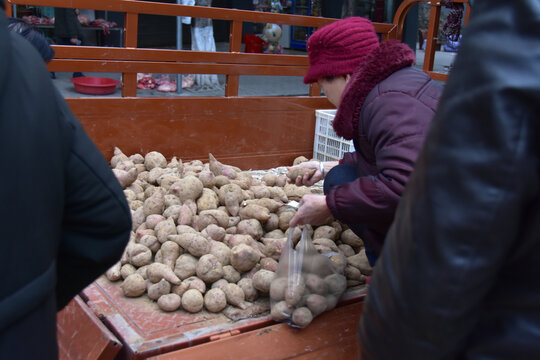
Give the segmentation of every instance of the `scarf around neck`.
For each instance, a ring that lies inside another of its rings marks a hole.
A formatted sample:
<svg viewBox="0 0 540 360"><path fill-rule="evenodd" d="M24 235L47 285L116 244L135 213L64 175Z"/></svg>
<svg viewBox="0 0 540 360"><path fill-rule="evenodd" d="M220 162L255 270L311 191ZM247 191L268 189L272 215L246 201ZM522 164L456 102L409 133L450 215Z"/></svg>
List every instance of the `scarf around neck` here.
<svg viewBox="0 0 540 360"><path fill-rule="evenodd" d="M336 134L348 140L352 140L358 134L358 122L361 109L368 94L376 85L396 71L413 65L415 61L415 53L409 46L396 40L390 40L383 43L376 49L371 52L353 74L345 88L341 99L340 104L332 124Z"/></svg>

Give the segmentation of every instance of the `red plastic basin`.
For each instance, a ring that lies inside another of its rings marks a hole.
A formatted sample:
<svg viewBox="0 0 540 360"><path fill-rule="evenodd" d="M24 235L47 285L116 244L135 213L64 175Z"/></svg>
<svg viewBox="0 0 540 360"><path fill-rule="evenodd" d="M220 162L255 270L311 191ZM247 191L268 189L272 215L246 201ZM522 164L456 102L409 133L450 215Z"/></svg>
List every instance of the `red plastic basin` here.
<svg viewBox="0 0 540 360"><path fill-rule="evenodd" d="M116 88L120 83L119 81L114 79L102 77L78 77L70 79L74 86L76 91L83 94L100 95L110 94L115 92Z"/></svg>

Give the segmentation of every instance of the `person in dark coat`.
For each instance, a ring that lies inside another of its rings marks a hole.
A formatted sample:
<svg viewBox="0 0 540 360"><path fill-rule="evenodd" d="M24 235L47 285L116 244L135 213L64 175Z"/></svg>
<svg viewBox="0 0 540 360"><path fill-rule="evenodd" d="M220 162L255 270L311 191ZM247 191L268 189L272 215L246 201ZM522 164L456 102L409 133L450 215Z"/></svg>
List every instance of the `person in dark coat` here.
<svg viewBox="0 0 540 360"><path fill-rule="evenodd" d="M0 11L0 149L3 158L0 164L0 226L2 230L0 265L3 281L0 290L0 359L58 359L58 352L56 338L56 314L77 294L119 260L129 239L132 224L130 210L121 187L106 160L85 132L53 84L44 62L35 47L20 35L7 31L8 20L4 12Z"/></svg>
<svg viewBox="0 0 540 360"><path fill-rule="evenodd" d="M63 8L55 7L54 10L55 19L54 26L54 35L56 44L61 45L72 45L70 46L82 45L83 39L83 32L82 27L78 19L78 10L71 8ZM80 72L74 72L72 77L81 77L85 75Z"/></svg>
<svg viewBox="0 0 540 360"><path fill-rule="evenodd" d="M372 23L367 19L359 17L351 17L333 23L318 30L308 39L307 48L310 66L304 79L305 83L319 83L330 101L338 108L332 125L337 135L354 142L355 151L345 154L339 162L306 162L300 165L317 169L312 177L297 178L296 185L311 185L324 178L324 195L305 195L295 216L290 222L290 226L307 224L320 225L332 216L346 224L363 240L370 265L374 265L395 212L396 207L419 153L443 88L422 71L414 67L415 54L407 45L397 41L379 42Z"/></svg>
<svg viewBox="0 0 540 360"><path fill-rule="evenodd" d="M402 197L371 282L364 308L359 330L363 359L540 359L540 202L540 43L540 7L537 0L477 0L471 3L471 15L440 103L422 151Z"/></svg>

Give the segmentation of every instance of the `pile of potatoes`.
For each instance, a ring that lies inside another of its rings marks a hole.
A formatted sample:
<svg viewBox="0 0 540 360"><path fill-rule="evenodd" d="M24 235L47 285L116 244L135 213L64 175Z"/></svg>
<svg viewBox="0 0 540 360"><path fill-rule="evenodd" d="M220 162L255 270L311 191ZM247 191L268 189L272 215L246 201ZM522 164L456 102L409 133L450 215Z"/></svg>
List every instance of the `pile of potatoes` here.
<svg viewBox="0 0 540 360"><path fill-rule="evenodd" d="M280 256L290 231L289 222L296 212L286 204L291 200L300 200L303 195L312 192L313 188L288 184L286 175L268 171L263 176L255 177L251 173L220 162L209 153L209 163L196 160L184 163L181 159L173 158L168 161L160 152L152 151L144 156L140 154L126 155L117 147L110 161L112 170L122 186L132 212L133 226L130 240L120 261L108 270L105 275L111 281L122 281L121 288L126 297L139 297L145 295L165 311L183 310L194 313L201 311L220 312L229 306L245 309L259 298L268 298ZM366 258L361 239L337 221L330 219L324 226L308 227L316 249L321 253L335 252L343 256L330 257L346 278L345 286L351 287L363 284L372 271ZM295 228L290 235L295 245L300 241L301 229ZM332 284L332 279L324 279Z"/></svg>

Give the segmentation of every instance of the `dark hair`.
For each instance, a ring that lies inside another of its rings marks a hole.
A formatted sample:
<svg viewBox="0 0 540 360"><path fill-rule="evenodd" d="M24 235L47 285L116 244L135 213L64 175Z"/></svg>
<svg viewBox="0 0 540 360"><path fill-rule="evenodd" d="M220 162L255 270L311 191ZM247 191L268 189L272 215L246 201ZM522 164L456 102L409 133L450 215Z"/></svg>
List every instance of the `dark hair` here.
<svg viewBox="0 0 540 360"><path fill-rule="evenodd" d="M453 0L442 0L441 4L450 10L445 23L442 30L443 34L451 41L457 41L460 36L461 26L464 8L463 3L454 3Z"/></svg>

